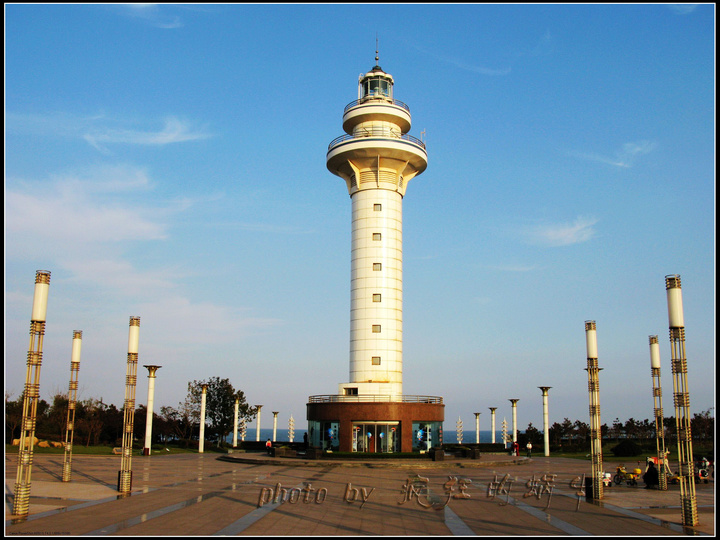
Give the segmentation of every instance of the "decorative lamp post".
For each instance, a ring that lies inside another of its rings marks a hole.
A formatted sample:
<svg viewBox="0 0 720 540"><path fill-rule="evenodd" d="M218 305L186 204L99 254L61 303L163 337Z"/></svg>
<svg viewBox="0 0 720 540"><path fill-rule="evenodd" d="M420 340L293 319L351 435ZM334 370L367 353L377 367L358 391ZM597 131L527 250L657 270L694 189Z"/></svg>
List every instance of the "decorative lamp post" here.
<svg viewBox="0 0 720 540"><path fill-rule="evenodd" d="M273 434L272 439L273 443L277 441L276 432L277 434L277 416L279 413L279 411L274 411L272 412L273 416Z"/></svg>
<svg viewBox="0 0 720 540"><path fill-rule="evenodd" d="M491 412L491 443L495 444L496 442L496 437L495 412L497 408L498 407L489 407L489 408Z"/></svg>
<svg viewBox="0 0 720 540"><path fill-rule="evenodd" d="M544 442L544 456L548 458L550 454L549 451L549 424L548 401L548 391L551 387L546 386L542 386L538 388L540 388L542 392L543 402L543 420Z"/></svg>
<svg viewBox="0 0 720 540"><path fill-rule="evenodd" d="M512 406L512 441L513 443L517 442L517 403L520 399L510 399Z"/></svg>
<svg viewBox="0 0 720 540"><path fill-rule="evenodd" d="M239 410L239 397L236 397L234 407L234 412L233 435L233 448L237 447L238 422Z"/></svg>
<svg viewBox="0 0 720 540"><path fill-rule="evenodd" d="M479 417L482 414L479 412L474 412L476 421L475 425L476 431L476 443L480 444L480 440Z"/></svg>
<svg viewBox="0 0 720 540"><path fill-rule="evenodd" d="M152 428L153 418L154 396L155 387L156 371L162 367L157 365L144 365L143 367L148 368L148 396L147 407L145 440L143 452L143 455L151 455Z"/></svg>
<svg viewBox="0 0 720 540"><path fill-rule="evenodd" d="M603 471L600 408L599 393L599 373L598 360L596 326L595 321L585 321L587 353L587 364L589 396L590 405L589 407L590 421L593 499L598 500L603 498Z"/></svg>
<svg viewBox="0 0 720 540"><path fill-rule="evenodd" d="M246 418L244 416L240 421L240 433L241 441L245 442L245 439L247 432Z"/></svg>
<svg viewBox="0 0 720 540"><path fill-rule="evenodd" d="M71 357L71 374L69 386L67 422L66 426L64 459L62 475L62 482L69 482L71 479L72 448L74 435L74 424L78 384L82 338L82 331L74 330L73 337Z"/></svg>
<svg viewBox="0 0 720 540"><path fill-rule="evenodd" d="M290 443L294 442L294 424L295 424L293 416L291 414L288 424L288 435L289 441Z"/></svg>
<svg viewBox="0 0 720 540"><path fill-rule="evenodd" d="M463 438L463 423L460 417L459 417L457 423L456 421L456 426L457 440L458 444L462 444Z"/></svg>
<svg viewBox="0 0 720 540"><path fill-rule="evenodd" d="M121 468L118 474L118 492L126 494L130 493L132 486L132 471L131 467L134 421L135 398L137 374L140 317L131 316L129 324L128 352L127 359L126 384L124 406L124 416L123 439L121 461Z"/></svg>
<svg viewBox="0 0 720 540"><path fill-rule="evenodd" d="M260 441L260 429L261 421L260 423L261 417L261 409L264 405L256 405L257 411L256 420L257 418L256 433L256 441Z"/></svg>
<svg viewBox="0 0 720 540"><path fill-rule="evenodd" d="M649 339L651 366L651 373L653 385L653 394L654 410L656 433L656 444L658 464L659 484L659 490L667 490L667 471L665 443L664 434L664 423L662 403L661 370L661 366L659 344L657 335L650 335Z"/></svg>
<svg viewBox="0 0 720 540"><path fill-rule="evenodd" d="M18 454L18 466L14 494L12 514L17 516L24 517L28 515L31 484L32 462L33 455L38 402L40 394L39 389L40 374L42 361L42 351L45 328L50 275L49 271L37 270L36 276L30 327L30 340L27 358L27 368L23 402L21 432Z"/></svg>
<svg viewBox="0 0 720 540"><path fill-rule="evenodd" d="M665 277L667 296L670 340L671 344L671 360L673 377L674 399L678 446L679 474L683 525L694 526L698 524L697 504L695 492L690 410L690 402L687 375L687 361L685 353L685 332L680 275L669 275Z"/></svg>
<svg viewBox="0 0 720 540"><path fill-rule="evenodd" d="M204 441L205 437L204 434L205 430L206 410L206 401L207 385L203 383L202 387L201 402L200 424L199 439L199 453L204 453Z"/></svg>

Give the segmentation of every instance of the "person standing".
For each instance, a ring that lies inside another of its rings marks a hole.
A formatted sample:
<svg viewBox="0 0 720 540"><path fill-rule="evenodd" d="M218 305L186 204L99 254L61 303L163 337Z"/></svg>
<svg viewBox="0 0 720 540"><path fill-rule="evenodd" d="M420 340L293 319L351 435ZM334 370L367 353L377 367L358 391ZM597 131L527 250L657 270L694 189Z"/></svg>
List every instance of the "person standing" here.
<svg viewBox="0 0 720 540"><path fill-rule="evenodd" d="M527 457L530 458L531 458L532 446L531 442L529 440L526 446L527 452Z"/></svg>

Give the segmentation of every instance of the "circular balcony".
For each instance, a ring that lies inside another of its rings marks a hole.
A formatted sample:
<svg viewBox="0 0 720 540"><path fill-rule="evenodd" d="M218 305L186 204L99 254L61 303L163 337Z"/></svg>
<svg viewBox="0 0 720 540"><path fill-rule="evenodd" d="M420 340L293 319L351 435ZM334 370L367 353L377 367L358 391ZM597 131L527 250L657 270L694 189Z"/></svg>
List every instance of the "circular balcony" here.
<svg viewBox="0 0 720 540"><path fill-rule="evenodd" d="M360 123L370 121L384 121L397 125L402 133L407 133L411 127L411 117L409 107L401 101L384 98L363 98L352 102L345 107L343 115L343 130L347 133L352 133L354 128Z"/></svg>

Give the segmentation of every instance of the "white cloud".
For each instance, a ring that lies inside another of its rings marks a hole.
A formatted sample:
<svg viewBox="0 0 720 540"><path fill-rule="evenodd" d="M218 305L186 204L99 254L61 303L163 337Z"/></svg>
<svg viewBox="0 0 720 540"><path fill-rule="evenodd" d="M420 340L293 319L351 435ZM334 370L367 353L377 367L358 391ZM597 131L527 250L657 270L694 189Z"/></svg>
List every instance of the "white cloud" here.
<svg viewBox="0 0 720 540"><path fill-rule="evenodd" d="M190 122L171 115L162 120L162 127L155 130L145 127L146 122L113 118L101 113L89 116L81 116L60 112L45 115L9 113L6 119L8 132L28 133L34 135L83 139L98 150L106 154L111 153L107 145L120 144L158 146L205 139L212 136L202 129L198 129Z"/></svg>
<svg viewBox="0 0 720 540"><path fill-rule="evenodd" d="M433 51L421 47L414 43L413 42L412 46L422 53L430 56L439 61L453 65L458 68L468 71L485 75L493 76L504 75L508 75L511 71L511 67L503 68L491 68L481 65L468 63L461 59L457 58L440 55Z"/></svg>
<svg viewBox="0 0 720 540"><path fill-rule="evenodd" d="M158 28L169 29L182 28L184 25L178 16L166 14L167 7L161 4L147 3L131 3L127 4L121 4L116 6L124 14L131 17L140 19L149 24Z"/></svg>
<svg viewBox="0 0 720 540"><path fill-rule="evenodd" d="M85 171L84 175L68 175L52 177L47 181L10 181L5 194L5 207L6 253L9 258L29 256L41 245L46 256L83 252L96 249L102 244L139 240L161 240L167 237L166 225L157 219L158 209L137 204L133 197L150 189L150 182L144 170L125 166L101 167Z"/></svg>
<svg viewBox="0 0 720 540"><path fill-rule="evenodd" d="M556 247L567 246L588 241L596 235L594 226L598 221L596 218L580 216L571 223L550 224L540 225L531 228L526 231L526 237L531 243L550 247Z"/></svg>
<svg viewBox="0 0 720 540"><path fill-rule="evenodd" d="M665 4L669 9L674 12L681 15L685 15L693 12L697 8L699 4Z"/></svg>
<svg viewBox="0 0 720 540"><path fill-rule="evenodd" d="M83 135L84 140L99 150L107 151L103 144L163 145L196 140L208 138L208 134L198 131L193 131L187 123L173 117L165 118L163 130L157 131L145 131L129 129L117 129L105 127L101 127Z"/></svg>
<svg viewBox="0 0 720 540"><path fill-rule="evenodd" d="M622 168L630 168L635 164L638 157L653 152L657 147L657 143L653 141L642 140L637 142L630 142L624 143L620 149L615 152L614 156L608 156L595 153L576 152L574 151L569 152L571 156L607 164Z"/></svg>
<svg viewBox="0 0 720 540"><path fill-rule="evenodd" d="M229 306L218 305L207 302L194 303L179 295L163 295L156 298L151 298L149 302L138 305L137 312L141 314L148 327L162 336L161 342L175 346L186 344L203 345L234 342L244 333L275 327L283 322L278 319L249 317L242 309L235 309Z"/></svg>

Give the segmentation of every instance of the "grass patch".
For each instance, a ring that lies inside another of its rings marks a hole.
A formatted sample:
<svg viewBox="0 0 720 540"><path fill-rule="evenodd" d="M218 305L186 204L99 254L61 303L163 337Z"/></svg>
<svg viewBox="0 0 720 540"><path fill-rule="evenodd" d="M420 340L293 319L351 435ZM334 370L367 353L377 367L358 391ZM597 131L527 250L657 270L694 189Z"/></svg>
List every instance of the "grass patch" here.
<svg viewBox="0 0 720 540"><path fill-rule="evenodd" d="M119 459L120 454L114 454L112 449L116 447L100 445L101 446L85 446L73 445L72 456L79 455L116 455ZM165 447L153 447L152 452L150 457L155 456L194 453L198 453L197 449L181 448L174 446L169 446ZM64 455L64 448L46 448L35 445L33 448L33 454L51 454ZM20 447L6 444L6 454L17 454ZM224 449L207 448L205 452L212 452L227 453ZM133 456L142 455L142 449L133 448Z"/></svg>

